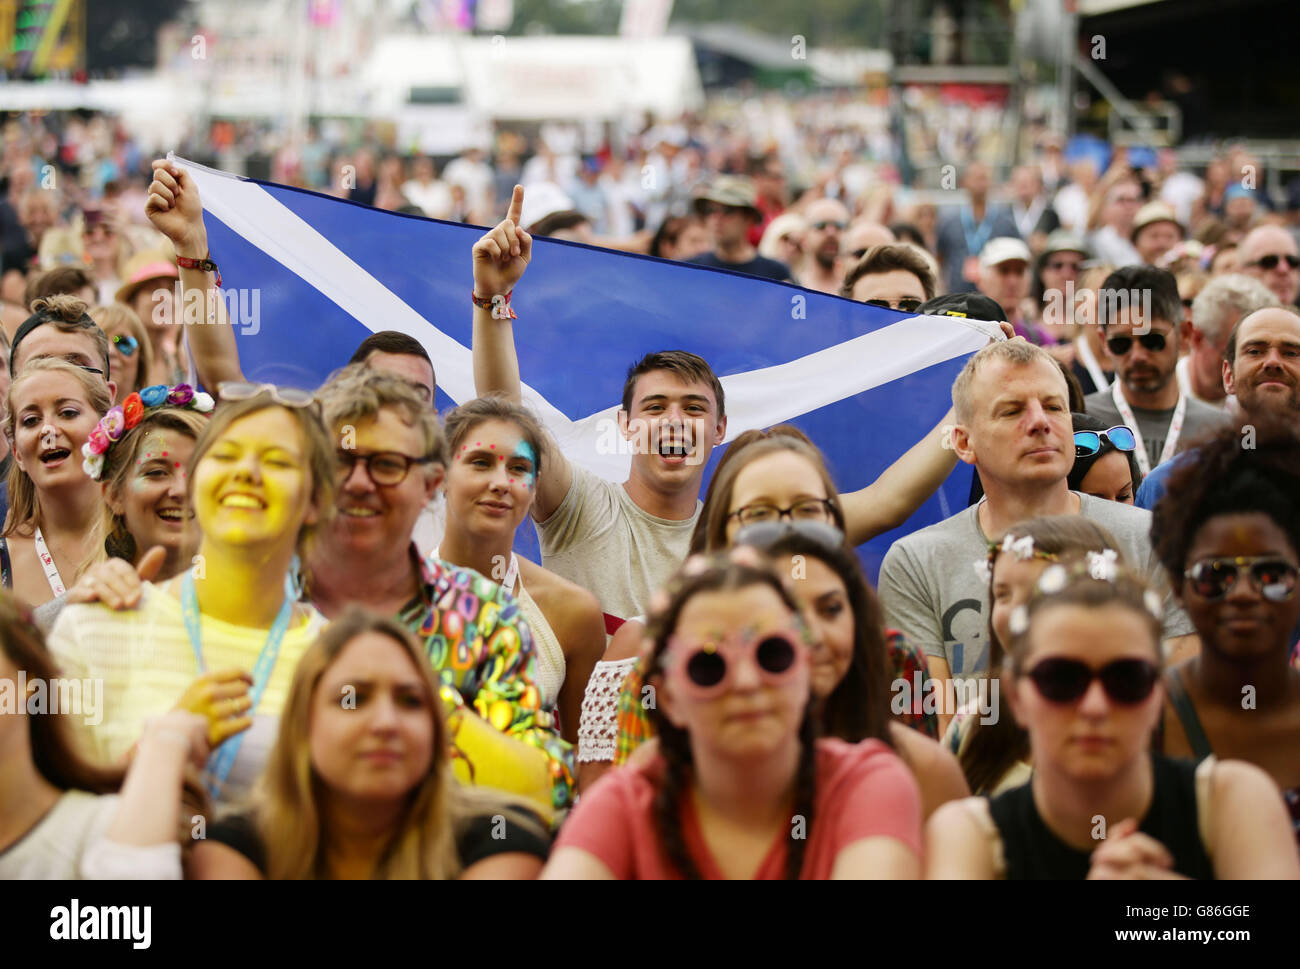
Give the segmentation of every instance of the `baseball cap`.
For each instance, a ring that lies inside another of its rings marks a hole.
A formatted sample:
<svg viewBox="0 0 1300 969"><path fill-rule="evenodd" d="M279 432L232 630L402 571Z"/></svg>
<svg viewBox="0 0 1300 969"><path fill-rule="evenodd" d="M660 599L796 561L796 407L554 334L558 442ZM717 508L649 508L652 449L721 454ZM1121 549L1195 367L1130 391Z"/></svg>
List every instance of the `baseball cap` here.
<svg viewBox="0 0 1300 969"><path fill-rule="evenodd" d="M992 322L1008 322L1006 313L996 301L978 292L963 292L938 296L922 304L916 312L921 315L952 316Z"/></svg>
<svg viewBox="0 0 1300 969"><path fill-rule="evenodd" d="M1031 260L1031 255L1028 247L1022 240L1012 237L997 237L989 241L980 253L980 267L987 267L995 266L1008 261L1019 260L1028 264Z"/></svg>

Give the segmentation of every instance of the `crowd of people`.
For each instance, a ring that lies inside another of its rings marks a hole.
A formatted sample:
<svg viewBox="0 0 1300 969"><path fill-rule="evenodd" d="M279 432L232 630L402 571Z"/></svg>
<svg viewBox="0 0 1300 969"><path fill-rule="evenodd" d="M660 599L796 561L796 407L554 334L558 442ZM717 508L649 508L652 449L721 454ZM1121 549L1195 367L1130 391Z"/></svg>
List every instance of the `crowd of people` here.
<svg viewBox="0 0 1300 969"><path fill-rule="evenodd" d="M3 283L4 507L0 579L0 876L76 878L1300 878L1300 255L1291 214L1242 184L1258 163L1230 150L1199 178L1162 153L1155 168L1066 162L1052 137L997 190L987 165L964 165L958 202L939 213L845 148L831 169L793 193L781 153L689 122L647 128L638 153L470 152L448 163L355 153L333 189L363 203L491 225L471 250L475 398L436 414L434 361L416 339L375 332L317 389L249 383L221 299L204 300L215 326L174 316L178 299L220 287L194 178L175 160L144 161L101 119L6 126ZM1000 334L965 362L944 419L863 490L840 492L817 443L790 425L747 432L730 441L705 489L705 459L727 436L726 392L709 362L679 347L651 347L627 373L619 416L643 429L626 481L606 481L580 466L524 405L510 297L526 278L535 235L566 238L794 283L902 314L956 315L1000 324ZM975 468L970 507L892 543L873 589L853 548L906 522L961 462ZM530 516L540 536L540 563L514 552L515 529ZM328 153L301 151L289 181L331 168ZM75 683L82 709L55 709Z"/></svg>

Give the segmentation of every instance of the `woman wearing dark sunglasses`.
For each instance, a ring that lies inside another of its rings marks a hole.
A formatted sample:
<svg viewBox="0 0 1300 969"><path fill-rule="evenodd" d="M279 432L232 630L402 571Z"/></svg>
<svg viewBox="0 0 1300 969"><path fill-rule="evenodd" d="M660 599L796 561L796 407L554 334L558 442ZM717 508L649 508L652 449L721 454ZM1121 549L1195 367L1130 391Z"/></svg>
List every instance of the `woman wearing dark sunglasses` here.
<svg viewBox="0 0 1300 969"><path fill-rule="evenodd" d="M109 348L110 379L116 383L117 395L114 403L120 405L129 395L145 388L153 366L153 352L145 331L144 325L134 310L120 302L98 306L88 312L91 318L97 322L108 338Z"/></svg>
<svg viewBox="0 0 1300 969"><path fill-rule="evenodd" d="M654 604L647 631L653 644L647 672L656 699L651 712L660 738L659 753L651 762L611 773L587 792L564 826L543 878L714 878L746 879L913 878L919 874L920 813L917 786L900 760L880 741L817 740L811 698L810 634L798 603L779 577L749 549L728 556L690 559Z"/></svg>
<svg viewBox="0 0 1300 969"><path fill-rule="evenodd" d="M1300 863L1275 785L1263 771L1242 761L1207 761L1199 767L1151 753L1151 736L1159 720L1164 696L1160 684L1161 598L1125 569L1080 565L1053 565L1043 573L1029 602L1013 611L1004 700L1030 739L1034 770L1031 780L990 800L974 798L943 805L926 826L927 877L1028 880L1207 878L1300 878Z"/></svg>
<svg viewBox="0 0 1300 969"><path fill-rule="evenodd" d="M1163 734L1164 750L1171 755L1203 759L1212 754L1249 761L1267 772L1283 793L1298 839L1300 835L1300 672L1290 660L1300 622L1300 595L1297 591L1300 544L1300 443L1290 430L1256 428L1255 448L1243 447L1242 430L1228 430L1198 448L1198 459L1171 475L1168 491L1153 511L1153 545L1201 638L1200 654L1169 672Z"/></svg>
<svg viewBox="0 0 1300 969"><path fill-rule="evenodd" d="M1073 491L1085 493L1094 497L1132 505L1142 477L1135 455L1136 437L1127 425L1114 425L1088 414L1072 413L1076 456L1075 462L1068 476L1068 487Z"/></svg>

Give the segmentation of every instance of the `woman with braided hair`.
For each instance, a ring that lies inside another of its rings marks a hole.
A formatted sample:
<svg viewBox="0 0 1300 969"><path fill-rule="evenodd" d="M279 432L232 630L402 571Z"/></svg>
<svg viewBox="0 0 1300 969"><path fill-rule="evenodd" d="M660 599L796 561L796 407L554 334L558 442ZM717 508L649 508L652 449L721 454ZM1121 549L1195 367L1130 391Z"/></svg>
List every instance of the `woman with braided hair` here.
<svg viewBox="0 0 1300 969"><path fill-rule="evenodd" d="M901 760L878 739L854 745L835 739L816 739L815 714L811 709L811 635L794 595L752 549L739 549L727 556L689 559L652 610L647 631L653 645L647 671L647 688L660 745L654 760L610 773L586 793L562 830L543 878L708 879L916 878L919 872L920 801L916 784Z"/></svg>

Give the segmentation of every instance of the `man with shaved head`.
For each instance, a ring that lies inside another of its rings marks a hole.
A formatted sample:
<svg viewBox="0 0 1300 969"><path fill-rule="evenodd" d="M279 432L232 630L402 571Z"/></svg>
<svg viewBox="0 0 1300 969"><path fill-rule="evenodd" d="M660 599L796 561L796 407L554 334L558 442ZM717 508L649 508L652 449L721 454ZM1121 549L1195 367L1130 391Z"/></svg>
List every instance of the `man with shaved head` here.
<svg viewBox="0 0 1300 969"><path fill-rule="evenodd" d="M1237 252L1237 271L1256 277L1269 288L1283 305L1295 306L1300 288L1300 253L1295 238L1284 228L1274 225L1265 225L1252 230L1239 244Z"/></svg>
<svg viewBox="0 0 1300 969"><path fill-rule="evenodd" d="M849 221L849 213L843 204L833 199L823 198L812 202L804 212L808 227L803 238L803 249L808 257L798 282L807 288L827 293L837 293L842 285L845 269L841 262L842 243Z"/></svg>

